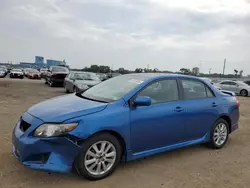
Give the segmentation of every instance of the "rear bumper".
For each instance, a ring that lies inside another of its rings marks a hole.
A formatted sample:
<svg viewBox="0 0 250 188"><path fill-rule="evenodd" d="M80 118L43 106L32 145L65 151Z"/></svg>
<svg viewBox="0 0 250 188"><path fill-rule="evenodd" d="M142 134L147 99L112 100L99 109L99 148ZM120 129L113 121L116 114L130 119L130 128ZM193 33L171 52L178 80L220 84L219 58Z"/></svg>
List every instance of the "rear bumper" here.
<svg viewBox="0 0 250 188"><path fill-rule="evenodd" d="M233 125L232 125L231 129L231 133L238 129L239 128L239 124L238 123Z"/></svg>
<svg viewBox="0 0 250 188"><path fill-rule="evenodd" d="M65 137L61 137L49 138L43 139L34 137L29 134L22 132L20 128L18 123L13 132L12 136L12 140L13 148L12 146L13 153L18 160L24 165L28 167L33 169L51 172L55 172L66 173L71 172L72 166L77 155L80 151L81 148L71 140Z"/></svg>

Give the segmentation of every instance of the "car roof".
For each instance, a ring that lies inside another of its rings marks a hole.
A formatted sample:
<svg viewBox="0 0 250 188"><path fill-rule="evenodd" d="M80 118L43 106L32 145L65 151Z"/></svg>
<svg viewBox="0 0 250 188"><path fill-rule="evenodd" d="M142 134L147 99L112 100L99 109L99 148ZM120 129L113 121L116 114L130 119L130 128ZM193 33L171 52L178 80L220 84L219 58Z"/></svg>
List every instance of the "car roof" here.
<svg viewBox="0 0 250 188"><path fill-rule="evenodd" d="M166 78L191 78L199 80L202 80L198 77L192 76L179 74L165 73L133 73L129 74L125 74L120 76L126 76L132 78L130 77L139 78L143 80L153 79Z"/></svg>

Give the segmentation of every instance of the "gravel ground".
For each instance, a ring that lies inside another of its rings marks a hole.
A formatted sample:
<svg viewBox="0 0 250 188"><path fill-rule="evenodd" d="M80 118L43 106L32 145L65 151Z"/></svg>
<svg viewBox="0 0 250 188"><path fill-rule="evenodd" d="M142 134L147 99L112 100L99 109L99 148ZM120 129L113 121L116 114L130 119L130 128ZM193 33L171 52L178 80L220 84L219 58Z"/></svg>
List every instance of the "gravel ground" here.
<svg viewBox="0 0 250 188"><path fill-rule="evenodd" d="M0 80L0 129L0 187L9 188L38 188L42 187L47 188L52 188L56 187L65 188L75 188L82 187L95 188L99 187L104 188L114 187L127 188L179 188L183 187L192 188L226 188L249 187L250 181L249 177L250 173L250 141L249 137L250 133L250 128L249 124L250 120L250 98L239 98L241 105L241 110L240 129L231 135L227 145L221 150L211 150L203 146L196 146L177 150L157 155L125 164L121 164L113 175L103 180L95 182L86 181L74 175L54 174L32 170L25 167L14 158L11 153L11 134L14 126L21 114L25 112L28 107L43 100L64 94L63 88L51 88L44 84L44 81L11 79L5 78Z"/></svg>

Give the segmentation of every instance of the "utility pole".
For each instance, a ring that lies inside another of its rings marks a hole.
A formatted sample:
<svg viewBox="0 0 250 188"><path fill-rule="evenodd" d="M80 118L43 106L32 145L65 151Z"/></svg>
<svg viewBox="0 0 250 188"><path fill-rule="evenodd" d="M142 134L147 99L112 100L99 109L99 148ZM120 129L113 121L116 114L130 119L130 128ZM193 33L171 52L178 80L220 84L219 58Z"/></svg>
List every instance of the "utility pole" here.
<svg viewBox="0 0 250 188"><path fill-rule="evenodd" d="M223 72L223 77L225 73L226 63L226 58L224 59Z"/></svg>
<svg viewBox="0 0 250 188"><path fill-rule="evenodd" d="M211 73L212 67L211 69L210 67L209 72L209 76Z"/></svg>

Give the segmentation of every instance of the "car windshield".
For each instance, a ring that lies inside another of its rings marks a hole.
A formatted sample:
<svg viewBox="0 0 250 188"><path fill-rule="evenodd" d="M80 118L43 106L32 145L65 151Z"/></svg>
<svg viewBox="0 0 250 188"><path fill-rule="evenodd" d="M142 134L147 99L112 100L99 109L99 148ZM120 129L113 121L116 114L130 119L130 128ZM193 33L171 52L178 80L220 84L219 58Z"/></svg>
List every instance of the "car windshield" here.
<svg viewBox="0 0 250 188"><path fill-rule="evenodd" d="M128 93L134 89L140 84L145 81L147 77L131 75L122 75L124 76L115 77L101 83L87 90L83 93L82 92L82 97L93 100L101 101L106 102L112 102L120 99Z"/></svg>
<svg viewBox="0 0 250 188"><path fill-rule="evenodd" d="M100 79L96 74L92 73L81 72L77 72L73 74L75 75L73 76L75 80L89 80L96 81L100 81Z"/></svg>
<svg viewBox="0 0 250 188"><path fill-rule="evenodd" d="M54 72L68 72L68 69L63 67L53 67L52 70Z"/></svg>
<svg viewBox="0 0 250 188"><path fill-rule="evenodd" d="M18 72L22 72L22 70L18 69L13 69L12 71Z"/></svg>
<svg viewBox="0 0 250 188"><path fill-rule="evenodd" d="M39 73L39 71L34 69L29 71L31 73Z"/></svg>

